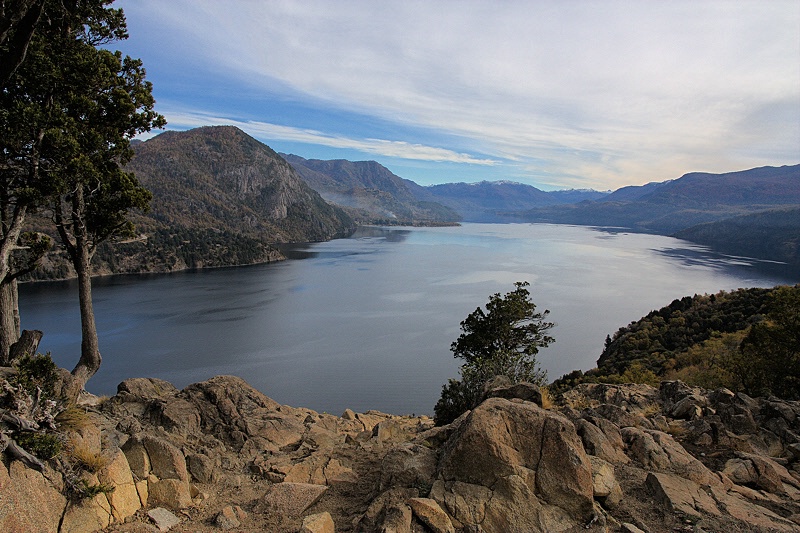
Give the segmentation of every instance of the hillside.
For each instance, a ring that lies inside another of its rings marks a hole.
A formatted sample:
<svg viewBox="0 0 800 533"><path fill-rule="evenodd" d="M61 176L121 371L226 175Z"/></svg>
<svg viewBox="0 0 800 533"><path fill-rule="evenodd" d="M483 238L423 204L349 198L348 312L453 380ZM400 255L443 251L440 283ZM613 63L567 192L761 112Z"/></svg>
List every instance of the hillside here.
<svg viewBox="0 0 800 533"><path fill-rule="evenodd" d="M795 207L800 204L800 165L777 167L764 167L722 174L693 173L687 174L678 179L636 187L625 187L599 200L583 202L574 205L554 206L530 210L523 215L524 221L622 227L637 231L669 235L702 223L714 222L733 217L781 207Z"/></svg>
<svg viewBox="0 0 800 533"><path fill-rule="evenodd" d="M712 247L721 252L736 255L751 255L800 267L800 207L770 210L734 217L720 221L698 225L676 232L676 237Z"/></svg>
<svg viewBox="0 0 800 533"><path fill-rule="evenodd" d="M306 183L328 201L347 209L356 220L363 223L425 225L455 223L462 218L453 210L433 201L420 200L412 193L411 186L417 185L396 175L375 161L320 160L306 159L296 155L282 154L302 177Z"/></svg>
<svg viewBox="0 0 800 533"><path fill-rule="evenodd" d="M570 190L546 192L532 186L508 181L484 181L476 183L449 183L424 187L414 190L419 197L439 202L458 211L465 220L475 222L511 221L514 213L538 207L568 204L603 198L607 193L590 190Z"/></svg>
<svg viewBox="0 0 800 533"><path fill-rule="evenodd" d="M800 319L800 285L770 288L753 288L684 297L633 322L607 337L604 349L597 362L597 367L584 373L579 371L563 376L554 382L553 389L560 390L582 382L623 383L632 381L655 384L664 379L680 379L691 385L712 389L723 387L753 395L775 394L783 398L800 399L800 330L797 326Z"/></svg>
<svg viewBox="0 0 800 533"><path fill-rule="evenodd" d="M306 184L293 168L273 150L235 127L217 126L179 132L169 131L135 145L136 154L127 167L153 195L150 213L133 215L140 237L129 242L101 246L95 258L96 273L158 272L207 267L258 263L282 258L272 245L277 243L321 241L347 235L355 229L355 223L343 210L328 203ZM45 259L43 269L35 275L40 278L69 278L71 270L62 252L55 250Z"/></svg>

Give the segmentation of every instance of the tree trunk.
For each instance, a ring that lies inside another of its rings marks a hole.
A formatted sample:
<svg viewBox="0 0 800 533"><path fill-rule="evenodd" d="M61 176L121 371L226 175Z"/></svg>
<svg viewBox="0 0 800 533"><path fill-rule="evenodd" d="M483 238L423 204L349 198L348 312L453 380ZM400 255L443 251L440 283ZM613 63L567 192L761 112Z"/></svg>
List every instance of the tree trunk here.
<svg viewBox="0 0 800 533"><path fill-rule="evenodd" d="M82 338L80 358L72 373L83 388L86 383L98 370L102 361L99 349L99 344L93 308L91 289L91 264L92 252L88 232L83 219L85 212L85 206L82 187L78 187L72 198L72 215L74 238L74 247L71 254L77 275L79 291L79 302Z"/></svg>
<svg viewBox="0 0 800 533"><path fill-rule="evenodd" d="M43 336L43 332L38 330L26 330L21 333L19 341L12 345L9 352L8 363L11 364L16 360L25 356L34 356L37 352L39 344Z"/></svg>
<svg viewBox="0 0 800 533"><path fill-rule="evenodd" d="M3 219L3 228L4 232L0 241L0 364L8 360L10 346L18 340L20 328L17 289L17 283L13 276L11 261L11 253L16 249L25 219L28 207L18 206L12 213L8 220Z"/></svg>
<svg viewBox="0 0 800 533"><path fill-rule="evenodd" d="M7 366L10 362L10 350L12 345L18 341L20 334L20 323L18 306L17 283L15 279L8 281L0 282L0 366Z"/></svg>

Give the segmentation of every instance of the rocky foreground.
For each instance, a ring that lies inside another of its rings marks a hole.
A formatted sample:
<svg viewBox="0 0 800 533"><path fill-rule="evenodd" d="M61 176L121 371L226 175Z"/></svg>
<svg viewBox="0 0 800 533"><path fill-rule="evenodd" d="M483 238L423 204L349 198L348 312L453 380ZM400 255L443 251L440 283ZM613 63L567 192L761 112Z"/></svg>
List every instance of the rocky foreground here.
<svg viewBox="0 0 800 533"><path fill-rule="evenodd" d="M787 532L800 530L800 403L747 397L724 389L711 392L691 388L679 382L663 382L659 390L645 385L582 385L568 392L558 406L543 410L536 386L494 383L482 405L445 427L435 427L428 417L403 417L374 412L331 415L277 404L236 377L222 376L178 390L166 382L153 379L127 379L110 400L84 402L87 420L64 430L69 450L102 459L79 473L86 485L101 488L94 496L75 501L64 496L66 477L47 466L41 473L5 456L0 473L0 532L267 532L515 532L602 531Z"/></svg>

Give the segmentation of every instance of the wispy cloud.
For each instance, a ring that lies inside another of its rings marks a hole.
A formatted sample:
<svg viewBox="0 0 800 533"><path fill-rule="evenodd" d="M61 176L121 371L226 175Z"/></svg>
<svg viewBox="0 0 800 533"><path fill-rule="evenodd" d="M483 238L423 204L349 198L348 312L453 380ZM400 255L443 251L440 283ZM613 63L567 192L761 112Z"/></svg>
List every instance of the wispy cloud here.
<svg viewBox="0 0 800 533"><path fill-rule="evenodd" d="M243 121L201 113L167 112L167 117L172 127L183 128L192 128L210 124L235 126L259 138L312 144L360 151L366 153L387 157L425 161L444 162L490 166L497 165L501 161L484 158L477 158L465 153L459 153L446 149L399 141L379 139L357 139L331 135L311 129L304 129L258 121Z"/></svg>
<svg viewBox="0 0 800 533"><path fill-rule="evenodd" d="M269 110L253 110L248 127L264 122L263 135L282 135L303 142L353 149L381 156L490 165L500 161L518 162L514 169L531 177L604 188L675 177L689 170L724 171L765 164L787 164L800 162L800 38L800 4L793 0L719 2L610 0L605 2L493 1L488 0L375 2L319 0L223 3L211 0L122 1L131 21L142 20L131 29L153 33L152 58L181 50L181 61L173 60L169 75L180 76L180 62L248 87L293 100L421 130L442 132L449 144L385 135L366 135L344 124L335 133L306 115L301 120L312 129L293 128L290 121L271 118Z"/></svg>

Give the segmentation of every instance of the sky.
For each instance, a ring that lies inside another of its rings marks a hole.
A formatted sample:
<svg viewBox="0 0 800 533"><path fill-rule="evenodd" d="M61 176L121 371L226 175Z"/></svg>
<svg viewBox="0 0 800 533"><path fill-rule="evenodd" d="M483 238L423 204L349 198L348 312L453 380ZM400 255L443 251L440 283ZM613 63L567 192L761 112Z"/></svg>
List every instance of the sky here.
<svg viewBox="0 0 800 533"><path fill-rule="evenodd" d="M120 0L113 4L126 12L130 38L111 46L143 61L157 101L156 109L167 118L169 131L208 125L235 125L276 150L312 159L376 160L396 174L421 184L510 180L549 190L576 188L604 190L676 178L693 171L720 173L768 165L800 164L800 3L796 0L719 1L569 0L424 0Z"/></svg>

